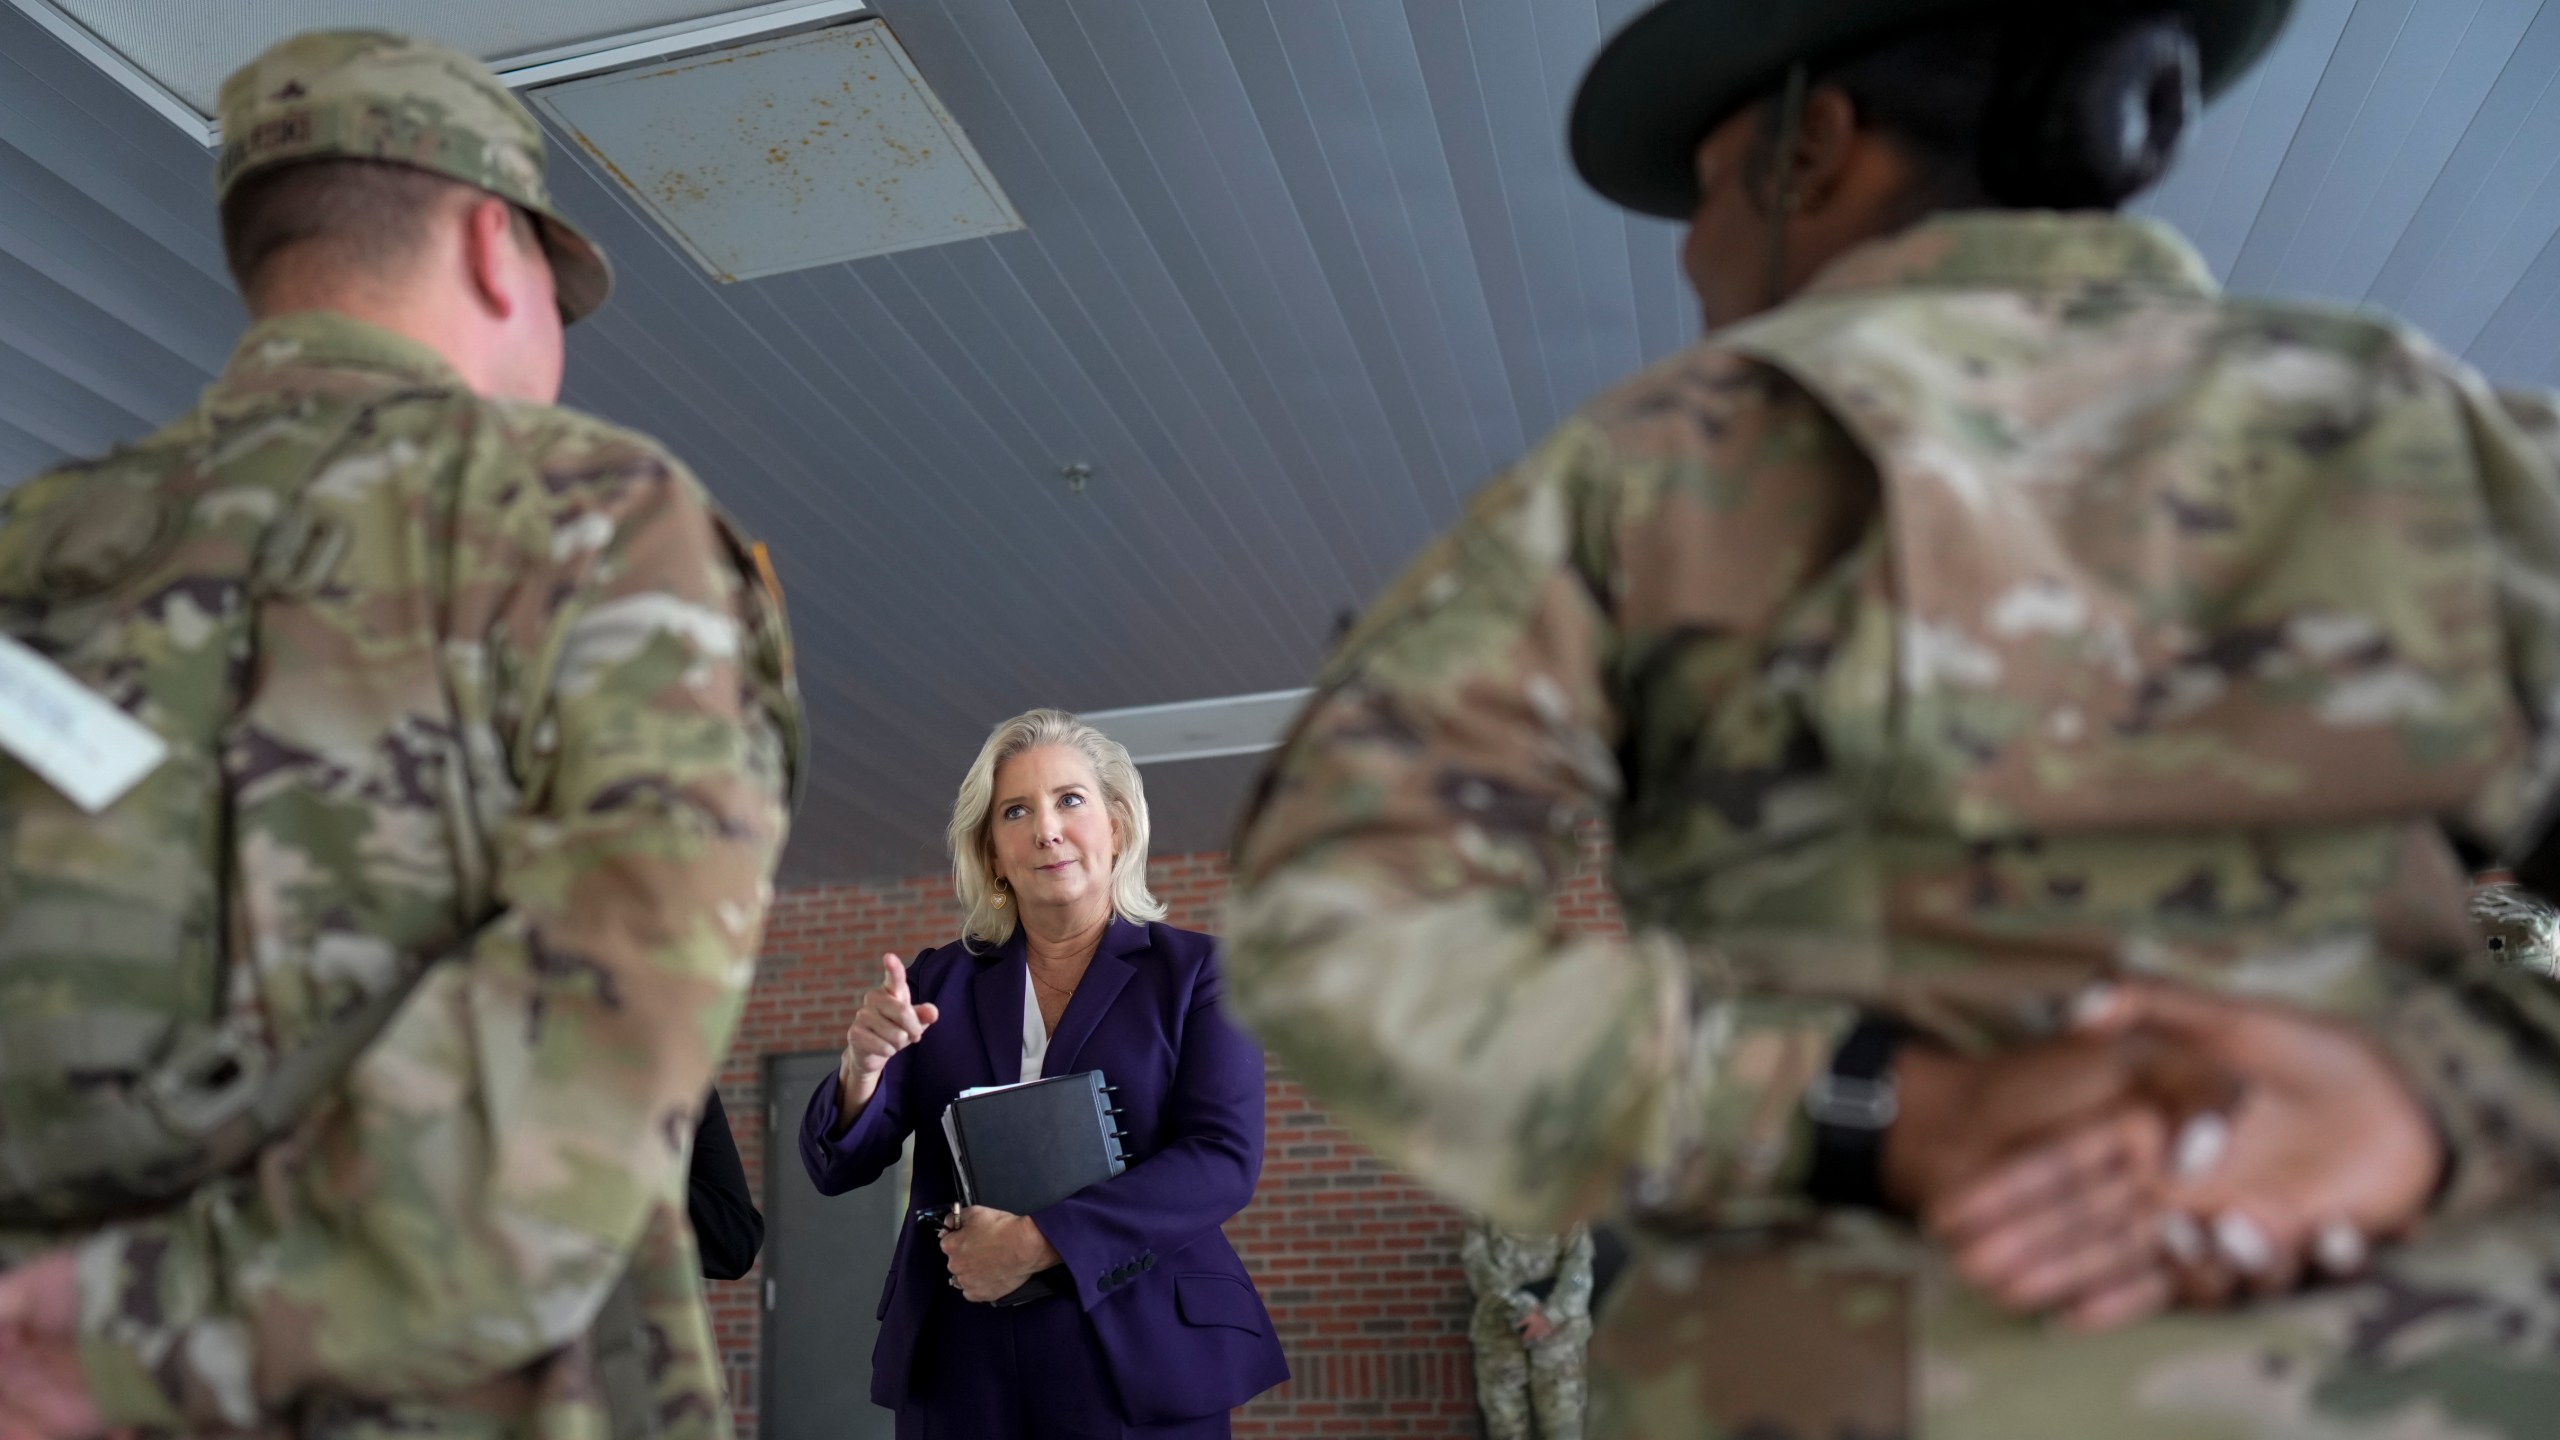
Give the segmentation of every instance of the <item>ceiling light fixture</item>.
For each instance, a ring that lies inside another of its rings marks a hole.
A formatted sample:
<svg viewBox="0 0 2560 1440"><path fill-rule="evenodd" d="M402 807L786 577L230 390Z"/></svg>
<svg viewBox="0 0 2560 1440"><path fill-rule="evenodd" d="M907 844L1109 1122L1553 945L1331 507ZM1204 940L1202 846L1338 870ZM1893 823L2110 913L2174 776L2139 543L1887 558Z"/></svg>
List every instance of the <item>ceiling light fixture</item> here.
<svg viewBox="0 0 2560 1440"><path fill-rule="evenodd" d="M1302 688L1169 704L1087 712L1080 717L1126 747L1139 765L1257 754L1276 748L1313 692Z"/></svg>

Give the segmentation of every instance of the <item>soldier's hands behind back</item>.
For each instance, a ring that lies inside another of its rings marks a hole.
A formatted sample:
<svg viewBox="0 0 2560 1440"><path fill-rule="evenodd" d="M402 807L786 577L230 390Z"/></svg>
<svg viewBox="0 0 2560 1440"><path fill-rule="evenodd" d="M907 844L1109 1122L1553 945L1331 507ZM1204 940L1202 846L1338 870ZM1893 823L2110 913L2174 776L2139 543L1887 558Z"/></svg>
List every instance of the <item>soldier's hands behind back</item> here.
<svg viewBox="0 0 2560 1440"><path fill-rule="evenodd" d="M2119 986L2092 1018L2091 1031L2160 1035L2210 1053L2247 1080L2212 1163L2173 1178L2165 1199L2173 1215L2191 1217L2192 1231L2212 1238L2218 1262L2190 1266L2189 1298L2214 1300L2225 1287L2213 1272L2227 1264L2243 1289L2260 1294L2289 1289L2307 1268L2353 1269L2371 1241L2397 1239L2420 1219L2446 1158L2437 1131L2394 1063L2371 1037L2353 1025L2277 1003L2232 998L2149 981Z"/></svg>
<svg viewBox="0 0 2560 1440"><path fill-rule="evenodd" d="M2158 1113L2167 1106L2204 1106L2230 1093L2231 1081L2202 1057L2144 1037L2091 1033L1980 1056L1963 1056L1923 1045L1905 1046L1896 1063L1897 1116L1886 1137L1883 1161L1886 1192L1896 1204L1926 1219L1951 1196L2028 1146L2132 1112ZM2125 1127L2124 1141L2141 1143L2133 1127Z"/></svg>
<svg viewBox="0 0 2560 1440"><path fill-rule="evenodd" d="M2013 1309L2057 1312L2081 1328L2100 1329L2137 1321L2171 1302L2216 1305L2240 1290L2263 1295L2289 1289L2311 1265L2350 1270L2371 1240L2398 1236L2420 1215L2442 1162L2441 1142L2390 1060L2355 1027L2289 1007L2154 982L2126 982L2095 1008L2083 1035L2150 1043L2152 1058L2186 1056L2166 1068L2171 1075L2197 1060L2240 1083L2220 1099L2190 1082L2152 1083L2156 1120L2138 1144L2108 1133L2115 1116L2045 1138L1958 1188L1927 1217L1966 1279ZM2149 1153L2149 1181L2128 1187L2119 1176Z"/></svg>
<svg viewBox="0 0 2560 1440"><path fill-rule="evenodd" d="M2170 1285L2155 1248L2169 1139L2185 1116L2229 1104L2236 1082L2202 1051L2144 1032L2069 1037L1977 1059L1918 1052L1898 1078L1905 1112L1887 1138L1888 1187L1947 1248L1959 1274L2004 1306L2025 1311L2057 1311L2075 1325L2099 1329L2152 1313L2170 1300Z"/></svg>
<svg viewBox="0 0 2560 1440"><path fill-rule="evenodd" d="M87 1440L106 1431L79 1360L77 1345L77 1288L73 1256L68 1250L56 1250L0 1275L0 1440Z"/></svg>

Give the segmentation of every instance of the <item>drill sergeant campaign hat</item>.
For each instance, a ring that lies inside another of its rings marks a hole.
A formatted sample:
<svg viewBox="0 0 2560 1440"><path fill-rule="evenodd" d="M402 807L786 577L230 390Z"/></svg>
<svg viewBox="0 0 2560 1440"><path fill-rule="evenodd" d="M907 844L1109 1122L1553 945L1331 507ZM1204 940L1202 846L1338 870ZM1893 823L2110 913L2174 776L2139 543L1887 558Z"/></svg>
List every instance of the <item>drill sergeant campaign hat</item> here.
<svg viewBox="0 0 2560 1440"><path fill-rule="evenodd" d="M565 321L575 322L602 306L612 287L612 270L599 248L556 209L545 182L546 142L533 116L484 64L444 46L384 31L320 31L297 35L275 45L225 80L218 99L222 144L216 175L217 202L247 177L281 165L322 159L360 159L402 164L452 179L508 201L530 214L553 269L558 306Z"/></svg>
<svg viewBox="0 0 2560 1440"><path fill-rule="evenodd" d="M1598 53L1580 85L1569 120L1569 149L1578 172L1600 195L1630 210L1686 220L1699 202L1693 156L1711 129L1756 99L1775 93L1797 61L1816 66L1849 58L1936 25L1969 20L2019 5L2018 0L1663 0L1631 21ZM2159 10L2185 16L2194 34L2204 97L2215 96L2248 70L2283 29L2294 0L2162 0ZM2043 0L2049 4L2079 4L2086 0Z"/></svg>

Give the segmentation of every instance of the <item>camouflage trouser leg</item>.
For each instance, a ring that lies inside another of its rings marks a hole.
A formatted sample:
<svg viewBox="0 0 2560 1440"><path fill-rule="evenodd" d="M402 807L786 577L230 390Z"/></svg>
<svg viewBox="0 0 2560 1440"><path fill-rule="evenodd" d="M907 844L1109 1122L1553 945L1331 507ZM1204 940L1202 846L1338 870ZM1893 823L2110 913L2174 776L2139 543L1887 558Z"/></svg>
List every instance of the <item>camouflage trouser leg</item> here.
<svg viewBox="0 0 2560 1440"><path fill-rule="evenodd" d="M2560 1207L2446 1234L2386 1256L2367 1279L2235 1313L2172 1317L2111 1336L2058 1339L1995 1314L1951 1289L1928 1309L1921 1373L1926 1435L1932 1440L2042 1440L2057 1414L2072 1414L2072 1434L2091 1440L2529 1440L2560 1434Z"/></svg>
<svg viewBox="0 0 2560 1440"><path fill-rule="evenodd" d="M1481 1333L1472 1335L1476 1391L1487 1440L1532 1440L1531 1371L1525 1346L1516 1338L1507 1335L1499 1339Z"/></svg>
<svg viewBox="0 0 2560 1440"><path fill-rule="evenodd" d="M1586 1378L1587 1322L1576 1322L1575 1329L1528 1350L1528 1384L1530 1405L1536 1419L1540 1440L1582 1440L1589 1389Z"/></svg>
<svg viewBox="0 0 2560 1440"><path fill-rule="evenodd" d="M1715 1251L1656 1251L1628 1271L1594 1345L1592 1435L1617 1440L1899 1440L2464 1440L2534 1440L2560 1434L2560 1205L2437 1236L2384 1255L2369 1278L2231 1312L2175 1315L2108 1336L2080 1337L1995 1313L1901 1247L1867 1236Z"/></svg>

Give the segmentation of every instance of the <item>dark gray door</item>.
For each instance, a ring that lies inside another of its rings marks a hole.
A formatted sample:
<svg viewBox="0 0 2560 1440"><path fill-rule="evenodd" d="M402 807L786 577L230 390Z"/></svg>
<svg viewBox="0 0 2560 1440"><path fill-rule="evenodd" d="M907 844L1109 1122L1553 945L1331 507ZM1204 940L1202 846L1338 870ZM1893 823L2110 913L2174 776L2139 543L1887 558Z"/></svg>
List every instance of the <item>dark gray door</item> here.
<svg viewBox="0 0 2560 1440"><path fill-rule="evenodd" d="M797 1136L803 1105L822 1077L835 1071L838 1056L831 1051L768 1057L764 1067L767 1126L765 1141L766 1288L762 1336L763 1380L760 1411L761 1440L893 1440L893 1416L870 1402L870 1357L879 1326L875 1312L906 1206L908 1161L865 1188L834 1198L819 1195L798 1160Z"/></svg>

